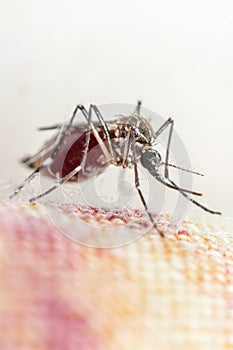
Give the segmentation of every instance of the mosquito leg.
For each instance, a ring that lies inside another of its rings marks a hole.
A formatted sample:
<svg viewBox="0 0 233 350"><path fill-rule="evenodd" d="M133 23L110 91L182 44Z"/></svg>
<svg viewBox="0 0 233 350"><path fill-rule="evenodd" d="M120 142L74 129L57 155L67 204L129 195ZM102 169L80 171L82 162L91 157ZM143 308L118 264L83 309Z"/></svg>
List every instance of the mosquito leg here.
<svg viewBox="0 0 233 350"><path fill-rule="evenodd" d="M62 133L58 144L51 155L48 162L46 163L50 162L51 163L55 158L59 152L68 133L70 129L77 114L78 110L84 111L82 110L86 108L82 105L77 105L74 110L72 115L68 123L65 127ZM43 162L42 165L43 167ZM46 165L48 165L47 163ZM85 114L84 115L85 117Z"/></svg>
<svg viewBox="0 0 233 350"><path fill-rule="evenodd" d="M91 105L90 108L92 108L94 111L106 135L110 153L111 154L111 158L116 161L116 157L110 136L110 135L107 124L104 120L100 111L96 105ZM130 141L129 143L130 134L130 132L127 137L127 138L124 149L123 163L122 165L124 166L128 156L129 151L129 147ZM140 115L141 103L141 101L138 101L136 109L134 113L136 112L139 116Z"/></svg>
<svg viewBox="0 0 233 350"><path fill-rule="evenodd" d="M59 187L63 184L67 182L81 170L82 170L82 168L80 164L79 166L78 166L63 178L57 181L55 185L51 187L47 190L40 194L34 197L30 198L29 202L33 202L45 196L53 191Z"/></svg>
<svg viewBox="0 0 233 350"><path fill-rule="evenodd" d="M65 129L64 133L66 136L68 128L71 127L73 121L75 117L77 110L77 108L79 108L84 116L88 123L88 130L86 134L86 137L82 159L79 166L78 166L72 171L63 178L61 179L53 186L39 195L30 199L30 202L34 202L36 200L45 196L63 184L67 182L75 175L81 170L85 171L85 166L88 149L90 140L91 130L92 129L99 136L98 132L95 128L92 122L92 111L90 107L89 112L87 112L87 111L83 105L78 105L75 110L68 125L67 124L66 131ZM56 149L54 153L56 157ZM62 136L64 142L64 136ZM52 156L50 157L53 157L53 153ZM98 142L98 137L97 140Z"/></svg>
<svg viewBox="0 0 233 350"><path fill-rule="evenodd" d="M9 199L11 199L15 196L19 194L26 184L32 180L35 176L41 170L52 163L59 151L70 128L72 125L73 121L76 116L78 110L82 110L81 111L85 110L85 107L81 105L77 105L68 124L66 126L62 131L57 142L57 145L54 150L50 157L45 159L40 165L40 166L35 169L19 186L17 186L13 193L9 196ZM84 115L86 119L86 115L84 113ZM41 150L38 154L40 154Z"/></svg>
<svg viewBox="0 0 233 350"><path fill-rule="evenodd" d="M34 197L30 199L30 202L33 202L47 195L60 186L64 183L68 181L81 170L83 170L84 169L89 145L91 129L91 113L86 111L85 107L83 106L79 106L85 118L88 122L88 130L86 135L86 139L84 147L84 151L83 153L82 160L79 166L78 166L72 171L63 178L59 180L56 184L47 190L37 196ZM72 125L72 121L70 120L69 124ZM74 113L72 117L74 121Z"/></svg>
<svg viewBox="0 0 233 350"><path fill-rule="evenodd" d="M62 132L58 144L54 150L51 156L46 161L46 165L47 165L53 161L59 152L68 133L76 117L78 110L80 110L86 120L87 120L88 124L88 139L90 139L90 128L94 129L93 132L97 139L100 138L97 130L96 130L94 125L91 120L91 111L87 112L86 108L82 105L77 105L73 112L72 116ZM86 145L85 149L88 148L89 142L88 140L88 144L86 141ZM43 167L43 162L42 165Z"/></svg>
<svg viewBox="0 0 233 350"><path fill-rule="evenodd" d="M197 201L193 199L186 194L183 189L179 188L169 177L168 165L169 159L169 152L172 135L173 130L174 122L170 117L160 128L156 133L156 137L157 136L169 125L170 125L169 135L168 140L166 153L165 166L165 179L166 179L185 197L191 202L206 211L213 214L221 215L221 212L210 210L212 209L209 209ZM192 194L196 194L197 193L192 193L192 191L189 192ZM164 184L168 185L167 183Z"/></svg>
<svg viewBox="0 0 233 350"><path fill-rule="evenodd" d="M89 113L83 105L77 105L69 122L63 129L65 129L61 133L59 141L57 146L51 156L50 155L51 160L55 159L55 158L59 151L63 143L65 138L71 127L76 116L78 110L80 110L88 123L88 127L87 138L84 151L85 156L84 156L82 165L86 164L85 163L87 152L88 147L86 147L87 143L89 146L90 134L92 129L94 135L99 143L104 153L108 159L114 158L114 154L112 145L109 132L107 125L98 108L94 105L90 106ZM104 146L102 141L95 126L92 121L92 109L94 110L100 123L103 128L109 144L109 148L111 153L111 158L110 156L105 145ZM56 128L62 128L63 125L58 124L53 126L47 127L42 127L38 130L48 130Z"/></svg>
<svg viewBox="0 0 233 350"><path fill-rule="evenodd" d="M155 135L157 138L170 124L174 124L174 121L170 118L169 119L168 118L156 132Z"/></svg>
<svg viewBox="0 0 233 350"><path fill-rule="evenodd" d="M106 146L101 138L97 129L95 125L92 121L92 109L93 109L92 105L90 106L89 111L89 113L83 105L80 105L80 109L87 121L89 126L93 133L97 141L103 152L106 157L106 159L110 161L112 158ZM104 120L103 118L103 122L106 124ZM107 135L106 136L107 138Z"/></svg>
<svg viewBox="0 0 233 350"><path fill-rule="evenodd" d="M163 165L167 164L167 166L175 168L186 172L201 176L204 176L204 174L191 170L187 169L185 169L176 165L169 163L162 162L162 166Z"/></svg>
<svg viewBox="0 0 233 350"><path fill-rule="evenodd" d="M89 113L85 110L86 113L85 114L87 113L88 129L87 133L86 134L86 138L84 148L82 159L80 165L82 168L83 174L85 171L85 166L87 155L90 140L91 130L91 120L92 114L91 116L91 112L89 109Z"/></svg>
<svg viewBox="0 0 233 350"><path fill-rule="evenodd" d="M193 203L204 210L212 214L222 215L221 214L221 212L210 210L212 209L209 209L200 203L190 197L185 193L176 185L174 181L173 181L168 178L168 181L174 186L175 186L180 193L191 202Z"/></svg>
<svg viewBox="0 0 233 350"><path fill-rule="evenodd" d="M134 137L133 130L131 131L132 145L133 160L134 166L135 185L136 188L142 203L149 218L151 222L161 237L164 237L164 233L158 228L158 226L154 220L153 216L152 215L149 210L142 192L140 188L140 184L138 172L138 169L136 161L135 138L134 140Z"/></svg>
<svg viewBox="0 0 233 350"><path fill-rule="evenodd" d="M164 233L158 228L158 226L154 220L153 216L152 215L149 210L145 200L142 192L140 188L140 185L138 173L137 163L134 163L134 167L135 181L135 186L137 190L140 197L141 201L142 202L147 214L148 215L150 220L157 231L161 236L162 237L164 237Z"/></svg>
<svg viewBox="0 0 233 350"><path fill-rule="evenodd" d="M100 146L105 153L106 157L110 157L106 150L106 146L105 145L101 147L101 143L103 142L99 135L98 131L97 131L95 126L92 121L92 108L90 107L88 113L84 106L80 105L79 104L74 112L70 121L65 131L64 131L62 143L67 133L68 128L71 126L76 114L77 108L79 108L83 114L88 123L88 130L86 134L86 138L82 159L79 166L78 166L72 171L63 178L61 179L53 186L39 195L30 199L30 203L36 200L45 196L68 181L81 170L85 171L85 166L88 149L90 140L91 130L96 138ZM57 155L56 150L55 150L54 154ZM54 157L53 153L51 157Z"/></svg>
<svg viewBox="0 0 233 350"><path fill-rule="evenodd" d="M55 148L53 145L54 149L52 153L52 154L41 163L39 169L38 167L38 171L51 164L52 162L56 157L59 152L68 133L76 116L78 110L82 110L86 108L85 107L81 105L77 105L68 124L63 127L62 126L61 132L58 137L58 140L56 140L57 144Z"/></svg>
<svg viewBox="0 0 233 350"><path fill-rule="evenodd" d="M84 116L88 123L88 130L85 144L84 153L84 157L82 161L83 166L86 160L86 159L88 148L90 138L91 130L104 154L105 155L107 160L109 160L111 159L111 155L110 155L106 146L101 138L97 129L95 125L92 121L92 110L91 105L88 112L85 107L83 105L79 105L79 108Z"/></svg>
<svg viewBox="0 0 233 350"><path fill-rule="evenodd" d="M9 197L9 199L11 199L19 193L25 185L31 181L38 173L40 169L40 167L36 168L21 184L16 187L14 191Z"/></svg>
<svg viewBox="0 0 233 350"><path fill-rule="evenodd" d="M32 180L35 175L41 170L46 167L50 165L56 157L60 150L69 131L77 114L79 109L83 115L88 123L88 130L84 150L84 155L82 161L80 165L82 170L84 168L90 139L90 131L92 128L93 133L107 158L107 160L111 158L107 149L99 135L99 134L91 120L91 113L92 111L90 107L89 114L83 105L77 105L73 112L73 113L67 125L64 126L60 134L55 148L51 155L42 162L39 167L36 168L31 175L29 175L23 183L16 187L12 195L10 195L10 199L19 193L28 182ZM57 184L53 187L57 188ZM40 151L38 154L41 155ZM29 161L29 159L26 160Z"/></svg>
<svg viewBox="0 0 233 350"><path fill-rule="evenodd" d="M170 125L170 127L167 145L166 151L166 155L165 162L162 163L165 167L164 175L166 179L167 178L169 177L169 166L191 173L202 176L204 176L203 174L190 170L182 168L178 166L171 164L169 164L169 157L170 147L173 130L174 124L174 122L170 117L160 128L156 133L156 137L157 136L160 134Z"/></svg>
<svg viewBox="0 0 233 350"><path fill-rule="evenodd" d="M165 170L164 175L166 179L169 175L168 167L169 157L170 146L172 135L174 123L174 120L170 118L156 131L155 136L158 137L169 125L170 127L168 139L166 151L166 156L164 166L165 164Z"/></svg>
<svg viewBox="0 0 233 350"><path fill-rule="evenodd" d="M102 126L107 139L109 149L111 156L111 158L115 160L115 155L110 136L110 133L107 124L104 119L100 111L96 105L90 105L90 109L93 109L101 125Z"/></svg>
<svg viewBox="0 0 233 350"><path fill-rule="evenodd" d="M214 214L221 215L221 213L216 211L211 210L207 208L206 207L190 197L186 194L189 193L195 195L201 195L200 193L194 192L190 190L190 191L179 187L176 183L168 178L167 179L170 183L170 184L167 182L165 178L164 178L158 173L154 173L153 175L157 180L163 184L168 187L176 190L180 192L183 196L196 205L200 207L204 210L210 213Z"/></svg>
<svg viewBox="0 0 233 350"><path fill-rule="evenodd" d="M181 188L176 185L175 186L168 183L164 177L157 172L153 172L152 174L151 172L152 176L153 176L160 182L166 186L173 189L188 193L194 195L198 196L202 196L202 193L197 192L190 190L182 188ZM168 179L169 181L171 180L169 179Z"/></svg>
<svg viewBox="0 0 233 350"><path fill-rule="evenodd" d="M38 127L37 130L41 131L54 130L62 127L62 124L56 124L52 125L43 127Z"/></svg>
<svg viewBox="0 0 233 350"><path fill-rule="evenodd" d="M54 142L52 143L51 144L48 140L44 145L43 148L38 151L37 153L32 156L28 156L23 158L21 161L21 163L25 164L29 167L33 168L37 168L36 164L41 163L41 159L45 153L45 149L47 153L53 150L51 149L55 149L55 148L59 142L62 132L64 129L64 124L61 124L59 131Z"/></svg>
<svg viewBox="0 0 233 350"><path fill-rule="evenodd" d="M172 135L174 123L174 122L171 118L170 127L168 139L166 152L165 165L165 177L166 179L169 175L168 165L169 159L170 146L171 142Z"/></svg>
<svg viewBox="0 0 233 350"><path fill-rule="evenodd" d="M133 114L135 114L136 113L139 117L140 114L142 102L139 100L138 99L137 105Z"/></svg>
<svg viewBox="0 0 233 350"><path fill-rule="evenodd" d="M127 167L127 161L130 148L131 134L131 129L130 129L126 137L126 139L124 145L123 156L122 163L122 167L125 168Z"/></svg>

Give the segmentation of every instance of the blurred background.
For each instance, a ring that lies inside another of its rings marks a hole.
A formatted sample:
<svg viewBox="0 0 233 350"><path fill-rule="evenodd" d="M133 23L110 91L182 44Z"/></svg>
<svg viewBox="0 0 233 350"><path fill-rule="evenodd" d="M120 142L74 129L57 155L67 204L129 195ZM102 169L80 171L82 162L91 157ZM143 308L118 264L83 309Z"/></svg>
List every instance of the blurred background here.
<svg viewBox="0 0 233 350"><path fill-rule="evenodd" d="M153 110L165 118L174 117L176 130L186 146L192 162L193 169L204 172L205 177L196 179L194 188L204 193L203 202L213 209L220 210L227 216L233 216L233 194L232 185L233 171L232 150L233 104L233 2L229 0L197 1L173 0L157 1L140 0L114 1L100 0L96 1L58 0L42 1L16 0L4 1L0 0L0 119L1 180L21 179L30 172L17 162L25 154L36 152L45 138L45 134L36 131L36 127L52 124L68 118L76 104L136 103L139 98L145 107Z"/></svg>

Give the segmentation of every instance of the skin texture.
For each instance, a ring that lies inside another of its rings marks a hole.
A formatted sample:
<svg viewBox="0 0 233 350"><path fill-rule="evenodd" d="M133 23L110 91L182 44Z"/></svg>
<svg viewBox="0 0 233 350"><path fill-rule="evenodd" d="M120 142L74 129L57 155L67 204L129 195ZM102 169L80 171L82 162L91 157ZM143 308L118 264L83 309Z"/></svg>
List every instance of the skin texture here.
<svg viewBox="0 0 233 350"><path fill-rule="evenodd" d="M113 249L96 249L83 247L66 238L48 220L39 205L33 206L26 205L16 207L12 204L1 203L0 211L0 350L20 349L54 349L59 350L70 349L149 349L233 349L233 236L232 229L223 223L201 224L188 219L172 234L168 234L164 240L154 231L148 232L144 237L133 243L124 247Z"/></svg>

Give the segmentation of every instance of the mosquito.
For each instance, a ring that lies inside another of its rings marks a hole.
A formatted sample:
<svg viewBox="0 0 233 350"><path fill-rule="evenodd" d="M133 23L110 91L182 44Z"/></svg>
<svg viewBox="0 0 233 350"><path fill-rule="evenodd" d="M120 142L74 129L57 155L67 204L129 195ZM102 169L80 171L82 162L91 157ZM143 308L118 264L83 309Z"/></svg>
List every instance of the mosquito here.
<svg viewBox="0 0 233 350"><path fill-rule="evenodd" d="M176 166L169 163L169 154L174 124L174 120L169 118L163 123L157 131L154 131L150 123L141 114L141 101L138 101L137 105L133 113L128 116L118 116L115 120L109 121L105 121L100 111L96 105L91 104L88 110L84 105L77 105L69 121L65 123L46 127L39 128L39 130L58 130L57 134L46 142L41 150L33 156L24 158L22 162L35 170L19 185L15 189L10 198L17 196L27 183L28 183L42 170L48 175L56 179L54 185L45 191L30 199L30 202L34 202L48 194L69 181L80 181L94 176L96 172L101 166L103 171L107 166L111 164L118 167L127 168L133 168L134 172L134 184L139 197L150 220L154 227L163 238L165 234L160 230L151 213L148 207L141 188L138 169L139 162L149 172L151 176L164 185L172 189L177 191L189 201L209 213L213 214L222 215L217 211L213 211L192 198L190 195L201 196L201 193L182 188L173 181L169 175L169 167L174 167L178 169L200 175L202 174ZM156 146L159 135L169 128L169 131L166 149L165 161L163 161L160 153L156 150ZM78 111L84 116L85 122L78 125L74 123L78 117ZM93 121L93 113L96 116L98 121Z"/></svg>

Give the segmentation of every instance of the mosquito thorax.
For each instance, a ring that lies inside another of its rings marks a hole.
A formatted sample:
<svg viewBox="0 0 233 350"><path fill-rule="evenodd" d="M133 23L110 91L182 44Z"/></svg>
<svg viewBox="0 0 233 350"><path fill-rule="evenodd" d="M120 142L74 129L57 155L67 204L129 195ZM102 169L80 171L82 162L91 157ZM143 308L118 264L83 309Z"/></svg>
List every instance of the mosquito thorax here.
<svg viewBox="0 0 233 350"><path fill-rule="evenodd" d="M137 142L141 142L139 143L151 145L155 137L154 132L152 127L146 119L138 115L134 115L130 116L123 116L118 119L115 124L116 126L115 134L119 137L127 137L127 134L128 136L130 130L133 129L136 143Z"/></svg>

